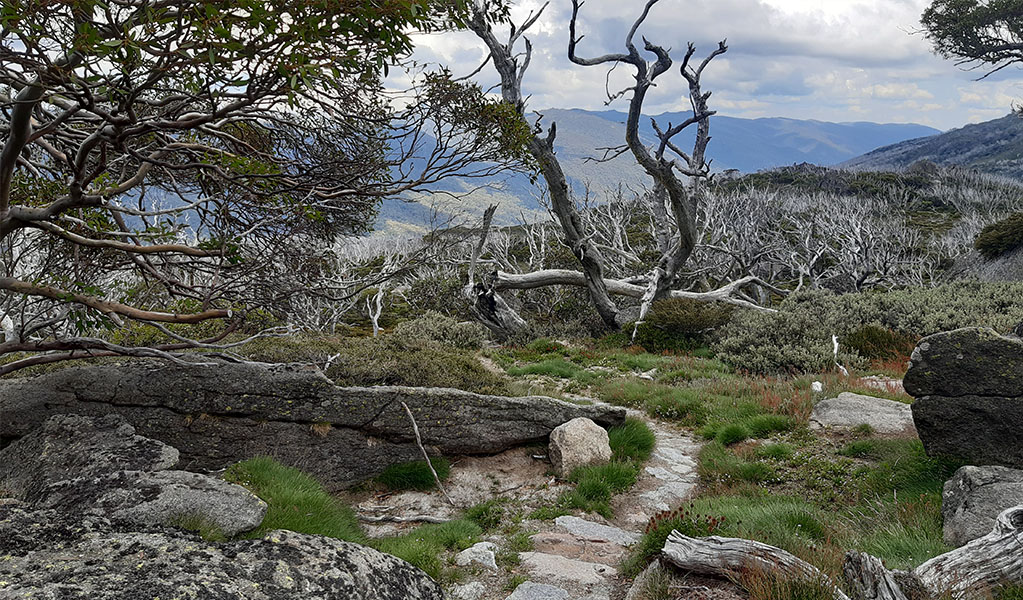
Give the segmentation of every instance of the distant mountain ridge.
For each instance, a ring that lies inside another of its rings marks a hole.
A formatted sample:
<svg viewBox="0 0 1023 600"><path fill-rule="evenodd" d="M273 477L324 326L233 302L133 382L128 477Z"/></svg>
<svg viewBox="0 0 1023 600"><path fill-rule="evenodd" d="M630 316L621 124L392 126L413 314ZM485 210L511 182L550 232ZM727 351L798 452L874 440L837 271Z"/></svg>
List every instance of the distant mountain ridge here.
<svg viewBox="0 0 1023 600"><path fill-rule="evenodd" d="M783 118L747 119L716 115L711 120L711 140L707 152L713 172L735 169L743 173L802 163L831 166L882 146L940 133L937 129L917 124L880 124L864 122L839 123ZM595 160L604 154L600 149L622 146L624 142L624 125L627 115L617 111L591 111L579 109L547 109L526 115L531 124L541 115L540 126L545 130L552 122L557 124L555 149L574 191L581 196L587 188L598 199L620 185L626 190L641 190L650 185L650 180L628 152L606 162ZM542 210L537 199L538 190L525 175L513 175L487 189L473 191L466 199L457 202L438 196L415 198L423 202L437 201L439 214L450 214L459 210L478 215L486 204L498 203L501 207L494 222L504 224L517 220L520 215ZM379 223L391 227L413 224L420 225L430 212L417 205L395 200L386 202L381 209ZM662 128L684 121L691 113L678 112L653 116ZM461 192L476 189L482 182L452 180L446 183L445 192ZM644 117L641 123L640 139L651 146L657 141L649 117ZM675 138L682 148L691 147L695 131L694 127Z"/></svg>
<svg viewBox="0 0 1023 600"><path fill-rule="evenodd" d="M942 165L956 165L973 168L986 173L1023 179L1023 119L1015 113L998 119L966 126L933 136L909 140L886 146L839 164L843 168L870 170L894 170L901 169L921 160L927 160Z"/></svg>

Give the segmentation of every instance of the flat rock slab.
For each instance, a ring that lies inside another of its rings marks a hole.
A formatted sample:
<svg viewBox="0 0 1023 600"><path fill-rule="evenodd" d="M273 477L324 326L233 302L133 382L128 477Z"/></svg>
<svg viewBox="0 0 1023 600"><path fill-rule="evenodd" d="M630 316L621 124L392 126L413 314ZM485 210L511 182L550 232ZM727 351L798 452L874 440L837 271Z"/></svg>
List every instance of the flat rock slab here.
<svg viewBox="0 0 1023 600"><path fill-rule="evenodd" d="M591 563L597 563L614 567L618 565L624 559L628 552L627 548L621 545L603 541L593 541L579 538L570 533L548 532L541 532L531 536L534 551L545 554L557 555L575 560Z"/></svg>
<svg viewBox="0 0 1023 600"><path fill-rule="evenodd" d="M1006 509L1023 504L1023 470L1019 470L996 466L977 467L966 466L959 469L944 485L942 501L943 531L945 543L958 547L990 533L999 514Z"/></svg>
<svg viewBox="0 0 1023 600"><path fill-rule="evenodd" d="M252 530L261 524L267 510L266 503L243 487L210 476L182 471L162 471L153 473L137 471L120 471L99 477L70 479L53 484L44 489L35 507L79 514L94 514L141 524L179 526L187 523L212 528L228 538Z"/></svg>
<svg viewBox="0 0 1023 600"><path fill-rule="evenodd" d="M443 592L439 585L418 569L401 560L369 548L326 537L300 534L288 531L275 530L262 539L209 544L186 532L155 528L144 531L127 531L118 523L52 511L27 511L0 505L0 596L6 600L135 600L159 598L258 599L296 599L321 600L349 598L364 600L444 600Z"/></svg>
<svg viewBox="0 0 1023 600"><path fill-rule="evenodd" d="M522 552L520 556L522 565L533 577L568 587L581 586L587 588L608 586L608 579L616 576L617 572L615 568L607 565L576 560L556 555L534 552Z"/></svg>
<svg viewBox="0 0 1023 600"><path fill-rule="evenodd" d="M911 405L891 400L847 392L843 392L836 398L823 400L815 406L810 418L810 425L814 428L834 427L841 428L851 428L864 424L869 425L876 433L915 435L916 431L914 424Z"/></svg>
<svg viewBox="0 0 1023 600"><path fill-rule="evenodd" d="M589 541L606 542L622 546L629 546L640 540L640 535L614 527L592 522L575 516L560 516L555 519L556 525L578 538Z"/></svg>
<svg viewBox="0 0 1023 600"><path fill-rule="evenodd" d="M55 416L40 424L35 430L0 450L0 488L6 495L30 502L36 501L47 486L66 479L98 477L121 470L144 471L156 471L171 468L178 462L179 454L176 449L162 442L137 435L135 429L121 416L114 414L96 418L68 414ZM0 422L7 422L12 416L3 411L3 392L0 390L0 412L4 417Z"/></svg>
<svg viewBox="0 0 1023 600"><path fill-rule="evenodd" d="M287 464L310 470L330 491L348 487L377 474L389 465L419 459L410 421L401 404L407 404L415 416L425 444L443 455L492 454L520 445L546 442L553 428L578 417L586 417L605 427L623 423L626 412L621 407L577 405L546 397L505 397L481 395L452 389L399 387L345 388L336 386L310 365L217 364L180 366L157 361L132 361L120 364L74 367L28 379L0 380L0 437L21 437L53 415L71 412L88 415L121 414L144 436L163 441L179 450L186 470L215 470L256 455L272 455Z"/></svg>
<svg viewBox="0 0 1023 600"><path fill-rule="evenodd" d="M629 493L617 496L614 500L613 508L616 515L616 523L629 530L640 531L647 525L650 518L660 512L674 509L691 497L699 482L697 470L697 457L702 445L687 433L656 422L646 422L655 434L656 444L653 452L636 484ZM635 412L629 415L646 419L641 413Z"/></svg>
<svg viewBox="0 0 1023 600"><path fill-rule="evenodd" d="M505 600L568 600L571 596L567 590L555 586L529 581L525 581L515 588L511 595L509 595Z"/></svg>

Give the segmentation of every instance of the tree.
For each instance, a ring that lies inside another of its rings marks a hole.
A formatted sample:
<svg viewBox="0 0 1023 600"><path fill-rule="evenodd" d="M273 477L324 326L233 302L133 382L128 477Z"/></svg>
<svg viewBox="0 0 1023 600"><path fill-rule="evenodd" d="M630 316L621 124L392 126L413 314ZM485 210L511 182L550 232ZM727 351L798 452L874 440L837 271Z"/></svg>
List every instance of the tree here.
<svg viewBox="0 0 1023 600"><path fill-rule="evenodd" d="M604 249L594 241L594 235L584 229L584 220L576 208L564 173L555 155L556 124L549 125L544 136L540 116L526 147L537 161L550 197L552 211L560 224L565 242L579 261L582 271L546 270L519 275L499 271L475 287L477 313L493 330L505 333L518 327L521 320L511 316L498 293L503 290L530 289L553 285L585 286L596 309L607 326L620 327L619 309L609 296L621 295L641 300L640 321L655 301L669 296L723 301L750 307L758 306L740 293L743 286L761 283L755 277L744 277L717 290L701 293L678 290L682 269L697 245L697 220L701 191L699 182L711 172L704 155L709 141L709 118L715 113L708 108L709 92L703 92L700 80L703 72L713 59L728 50L724 42L697 65L692 62L696 47L689 45L679 72L686 82L693 115L683 122L662 128L654 121L653 125L659 142L651 151L640 141L639 128L646 93L657 78L668 72L674 64L667 50L644 39L644 49L654 60L648 63L635 44L636 34L658 0L649 0L625 37L626 53L605 55L592 59L579 58L575 49L582 38L575 35L581 2L574 0L567 56L579 65L624 64L634 68L636 85L608 97L609 102L628 95L629 110L624 147L607 151L611 157L629 150L652 179L652 190L646 199L656 221L658 247L661 257L650 273L622 280L606 278ZM484 13L485 2L477 1L476 15L467 25L487 45L488 57L500 77L502 97L525 119L526 105L521 83L532 56L531 45L522 35L536 22L547 3L520 26L512 24L507 43L498 39ZM698 127L693 150L686 153L672 139L690 126ZM523 38L526 51L518 53L514 47Z"/></svg>
<svg viewBox="0 0 1023 600"><path fill-rule="evenodd" d="M1023 61L1023 0L934 0L921 17L927 38L933 43L936 52L943 57L956 60L958 64L974 69L983 68L987 69L986 77L1011 65Z"/></svg>
<svg viewBox="0 0 1023 600"><path fill-rule="evenodd" d="M173 357L168 351L220 344L254 307L278 306L301 294L351 294L321 285L322 252L341 237L366 231L381 197L421 190L452 174L486 177L520 159L515 144L517 119L509 125L504 110L473 86L454 82L443 73L427 77L411 98L397 104L384 96L380 76L411 49L410 30L446 27L467 17L461 1L393 0L374 2L275 0L223 0L210 2L1 0L0 5L0 128L3 132L0 168L0 311L5 323L0 356L16 352L41 353L0 366L0 375L31 364L112 353ZM135 322L155 326L167 343L136 347L91 334ZM198 342L178 327L216 321L225 322ZM503 6L494 3L485 18L501 17Z"/></svg>

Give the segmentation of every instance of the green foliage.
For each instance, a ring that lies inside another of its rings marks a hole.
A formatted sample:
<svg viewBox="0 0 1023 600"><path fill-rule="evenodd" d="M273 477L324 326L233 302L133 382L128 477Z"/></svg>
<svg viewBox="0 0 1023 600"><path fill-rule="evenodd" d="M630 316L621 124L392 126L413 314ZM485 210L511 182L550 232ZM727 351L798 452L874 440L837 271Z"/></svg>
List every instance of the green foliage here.
<svg viewBox="0 0 1023 600"><path fill-rule="evenodd" d="M786 415L772 414L760 414L747 419L742 423L752 438L765 438L776 432L783 432L791 430L795 424L794 420Z"/></svg>
<svg viewBox="0 0 1023 600"><path fill-rule="evenodd" d="M656 301L644 322L638 327L635 343L650 352L677 351L687 351L704 344L707 340L709 334L729 321L734 310L731 305L714 302L703 302L678 298Z"/></svg>
<svg viewBox="0 0 1023 600"><path fill-rule="evenodd" d="M376 477L377 481L391 490L418 490L423 491L435 489L436 483L426 461L413 461L409 462L391 465ZM446 480L450 473L450 462L442 457L431 458L430 462L441 480Z"/></svg>
<svg viewBox="0 0 1023 600"><path fill-rule="evenodd" d="M776 572L761 569L751 568L743 571L735 578L735 582L747 591L749 600L832 600L835 596L832 582L824 575L816 579L794 578L788 578L781 576Z"/></svg>
<svg viewBox="0 0 1023 600"><path fill-rule="evenodd" d="M877 453L877 444L875 440L857 440L847 444L837 452L841 455L856 458L874 457Z"/></svg>
<svg viewBox="0 0 1023 600"><path fill-rule="evenodd" d="M474 505L465 510L464 517L480 526L485 531L494 529L501 525L505 512L505 500L500 498L494 498L484 502Z"/></svg>
<svg viewBox="0 0 1023 600"><path fill-rule="evenodd" d="M706 445L700 450L698 472L703 480L709 482L719 482L730 484L739 482L756 483L768 482L776 478L775 469L767 463L756 461L747 461L735 455L724 445L716 440Z"/></svg>
<svg viewBox="0 0 1023 600"><path fill-rule="evenodd" d="M425 314L412 320L401 323L395 328L392 334L395 338L411 343L428 341L467 350L480 349L487 336L486 329L480 324L473 322L460 322L453 318L434 311L427 311Z"/></svg>
<svg viewBox="0 0 1023 600"><path fill-rule="evenodd" d="M622 571L627 576L636 576L650 560L661 552L668 537L673 530L690 537L702 537L714 534L723 522L723 518L709 516L696 513L692 504L659 513L650 518L646 526L642 537L622 565Z"/></svg>
<svg viewBox="0 0 1023 600"><path fill-rule="evenodd" d="M558 378L569 379L576 379L584 381L592 380L595 376L578 365L559 357L547 359L537 363L530 364L520 367L515 367L508 369L508 373L513 376L528 375L544 375Z"/></svg>
<svg viewBox="0 0 1023 600"><path fill-rule="evenodd" d="M721 444L727 446L735 444L744 441L749 438L750 433L742 424L729 424L718 430L714 440Z"/></svg>
<svg viewBox="0 0 1023 600"><path fill-rule="evenodd" d="M295 468L285 466L268 457L258 457L230 466L223 476L226 480L246 487L268 504L267 513L260 527L244 536L250 538L258 538L275 529L284 529L302 533L322 535L356 543L366 543L367 539L361 528L353 511L340 503L326 492L319 483L311 477Z"/></svg>
<svg viewBox="0 0 1023 600"><path fill-rule="evenodd" d="M444 550L462 550L471 546L482 534L482 529L474 522L464 519L460 519L438 524L430 524L421 526L406 534L389 538L372 539L370 545L380 551L400 558L421 569L434 579L440 579L443 574L443 564L439 557Z"/></svg>
<svg viewBox="0 0 1023 600"><path fill-rule="evenodd" d="M654 434L646 423L641 420L630 417L621 425L613 427L608 430L609 441L614 461L633 461L637 463L645 462L650 456L655 445L656 439Z"/></svg>
<svg viewBox="0 0 1023 600"><path fill-rule="evenodd" d="M221 542L227 540L227 538L220 527L208 519L200 515L192 514L180 515L169 520L168 525L196 533L205 540L211 542Z"/></svg>
<svg viewBox="0 0 1023 600"><path fill-rule="evenodd" d="M475 357L469 353L427 342L414 342L385 335L375 338L367 338L300 335L286 338L269 338L258 340L242 348L240 352L251 359L267 362L311 362L321 366L331 360L325 374L338 385L351 386L393 385L455 388L478 393L503 395L508 392L504 380L483 367Z"/></svg>
<svg viewBox="0 0 1023 600"><path fill-rule="evenodd" d="M754 373L811 373L823 371L833 364L832 335L838 335L841 340L867 326L879 327L897 333L884 335L879 346L886 352L908 348L909 340L964 327L990 327L1001 332L1007 332L1023 319L1023 282L998 283L957 282L932 288L911 288L886 292L835 294L819 291L793 294L780 304L779 313L742 312L736 314L728 325L724 326L714 347L720 358L736 368ZM840 344L839 362L848 367L862 366L866 360L855 349ZM869 354L879 339L875 337L871 343L864 346Z"/></svg>
<svg viewBox="0 0 1023 600"><path fill-rule="evenodd" d="M984 227L974 241L974 247L987 259L994 259L1006 254L1023 246L1023 213L1016 213L996 223Z"/></svg>
<svg viewBox="0 0 1023 600"><path fill-rule="evenodd" d="M1023 584L1019 585L1009 585L1003 586L994 590L994 600L1023 600Z"/></svg>
<svg viewBox="0 0 1023 600"><path fill-rule="evenodd" d="M932 43L936 52L947 58L957 59L962 62L988 66L993 71L1008 65L1019 62L1020 58L1016 49L1023 39L1018 27L1021 3L1017 0L982 1L973 0L934 0L924 12L921 18L927 37Z"/></svg>
<svg viewBox="0 0 1023 600"><path fill-rule="evenodd" d="M919 340L917 336L893 331L875 324L868 324L858 328L840 339L841 346L851 349L864 358L886 360L908 357L912 352Z"/></svg>
<svg viewBox="0 0 1023 600"><path fill-rule="evenodd" d="M791 445L786 443L776 443L774 444L767 444L756 449L756 456L763 458L767 458L778 461L785 461L793 457L795 451Z"/></svg>
<svg viewBox="0 0 1023 600"><path fill-rule="evenodd" d="M575 489L563 495L559 501L560 505L566 508L595 512L607 518L611 518L610 500L614 494L625 491L635 483L640 469L632 463L613 461L607 464L575 468L568 479L576 484Z"/></svg>
<svg viewBox="0 0 1023 600"><path fill-rule="evenodd" d="M613 404L644 409L651 417L677 421L688 426L697 426L706 420L706 409L694 390L688 390L660 384L648 383L636 380L615 381L598 389L598 395L601 400Z"/></svg>

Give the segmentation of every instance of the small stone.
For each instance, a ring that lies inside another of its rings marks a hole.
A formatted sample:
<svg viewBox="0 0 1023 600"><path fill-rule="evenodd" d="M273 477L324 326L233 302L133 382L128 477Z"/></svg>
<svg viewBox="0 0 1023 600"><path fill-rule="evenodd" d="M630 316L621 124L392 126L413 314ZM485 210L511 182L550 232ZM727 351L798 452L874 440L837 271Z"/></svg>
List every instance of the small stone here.
<svg viewBox="0 0 1023 600"><path fill-rule="evenodd" d="M836 398L821 401L815 406L810 419L811 427L829 427L852 428L862 424L868 424L875 432L889 434L915 434L912 410L910 405L895 401L847 392L843 392Z"/></svg>
<svg viewBox="0 0 1023 600"><path fill-rule="evenodd" d="M491 542L480 542L457 554L454 560L458 566L468 566L473 563L477 563L491 570L497 570L495 550L497 546Z"/></svg>
<svg viewBox="0 0 1023 600"><path fill-rule="evenodd" d="M449 600L481 600L486 592L485 586L479 582L472 582L462 585L455 585L450 591L448 596Z"/></svg>
<svg viewBox="0 0 1023 600"><path fill-rule="evenodd" d="M566 600L570 598L569 592L561 588L551 585L535 583L531 581L525 581L515 588L512 594L507 597L506 600Z"/></svg>
<svg viewBox="0 0 1023 600"><path fill-rule="evenodd" d="M566 477L575 469L582 466L604 464L610 461L612 455L607 431L588 418L578 417L555 428L550 435L550 458L555 471L562 478Z"/></svg>

